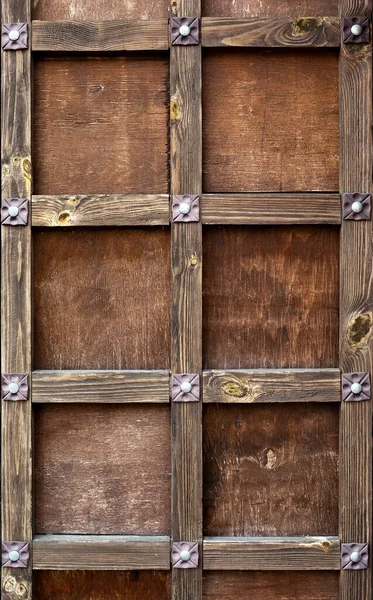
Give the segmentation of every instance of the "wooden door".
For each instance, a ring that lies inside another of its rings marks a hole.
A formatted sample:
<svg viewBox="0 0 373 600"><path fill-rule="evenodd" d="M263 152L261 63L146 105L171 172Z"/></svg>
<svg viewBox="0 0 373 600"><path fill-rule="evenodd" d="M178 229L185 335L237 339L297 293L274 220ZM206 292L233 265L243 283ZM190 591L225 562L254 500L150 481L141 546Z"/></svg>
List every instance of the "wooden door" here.
<svg viewBox="0 0 373 600"><path fill-rule="evenodd" d="M371 0L147 0L3 0L2 7L2 308L2 600L76 600L370 600L372 412L370 394L373 349L372 220L372 97Z"/></svg>

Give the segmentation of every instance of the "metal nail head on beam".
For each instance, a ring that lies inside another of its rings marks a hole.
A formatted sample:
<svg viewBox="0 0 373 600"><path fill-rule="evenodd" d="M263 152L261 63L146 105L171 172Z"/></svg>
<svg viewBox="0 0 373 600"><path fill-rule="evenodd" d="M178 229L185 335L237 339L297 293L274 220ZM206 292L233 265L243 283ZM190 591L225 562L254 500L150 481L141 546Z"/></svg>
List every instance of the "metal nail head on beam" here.
<svg viewBox="0 0 373 600"><path fill-rule="evenodd" d="M369 547L367 543L350 543L346 544L342 544L341 549L341 565L343 570L360 570L368 568L369 558Z"/></svg>
<svg viewBox="0 0 373 600"><path fill-rule="evenodd" d="M172 198L172 216L173 222L198 222L200 219L200 197L197 195L188 195L174 195Z"/></svg>
<svg viewBox="0 0 373 600"><path fill-rule="evenodd" d="M353 373L342 373L342 400L347 401L359 401L370 400L371 394L370 375L366 372L357 372Z"/></svg>
<svg viewBox="0 0 373 600"><path fill-rule="evenodd" d="M172 568L183 569L196 568L198 567L199 555L198 542L174 542L172 548Z"/></svg>
<svg viewBox="0 0 373 600"><path fill-rule="evenodd" d="M171 397L173 402L198 402L200 399L200 378L199 374L173 374L172 377L172 386Z"/></svg>
<svg viewBox="0 0 373 600"><path fill-rule="evenodd" d="M24 226L27 225L28 219L28 200L19 198L4 198L1 202L1 224L15 226L20 225Z"/></svg>
<svg viewBox="0 0 373 600"><path fill-rule="evenodd" d="M23 50L28 48L28 27L27 23L11 23L7 24L2 24L2 34L1 41L3 50Z"/></svg>
<svg viewBox="0 0 373 600"><path fill-rule="evenodd" d="M171 41L172 45L195 45L199 44L200 38L199 18L195 17L172 17L170 21Z"/></svg>
<svg viewBox="0 0 373 600"><path fill-rule="evenodd" d="M343 42L346 44L358 44L369 43L370 37L370 18L366 16L361 17L359 16L355 16L353 17L348 17L344 18L343 23Z"/></svg>
<svg viewBox="0 0 373 600"><path fill-rule="evenodd" d="M24 541L3 541L2 544L2 566L6 567L17 568L27 568L29 560L29 543Z"/></svg>
<svg viewBox="0 0 373 600"><path fill-rule="evenodd" d="M354 192L350 193L346 193L342 194L342 215L344 220L353 220L357 221L364 220L369 220L371 216L371 195L367 193Z"/></svg>
<svg viewBox="0 0 373 600"><path fill-rule="evenodd" d="M2 400L9 401L21 401L28 400L29 394L28 374L2 374L1 379L1 394Z"/></svg>

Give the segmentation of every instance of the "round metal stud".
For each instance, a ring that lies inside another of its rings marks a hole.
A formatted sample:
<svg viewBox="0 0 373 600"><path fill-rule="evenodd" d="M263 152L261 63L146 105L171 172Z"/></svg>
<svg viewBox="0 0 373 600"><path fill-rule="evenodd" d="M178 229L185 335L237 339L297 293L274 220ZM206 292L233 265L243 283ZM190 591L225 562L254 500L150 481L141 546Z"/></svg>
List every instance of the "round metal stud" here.
<svg viewBox="0 0 373 600"><path fill-rule="evenodd" d="M351 553L350 558L351 562L356 563L360 562L362 557L361 558L361 554L359 551L355 551Z"/></svg>
<svg viewBox="0 0 373 600"><path fill-rule="evenodd" d="M356 395L356 394L360 394L362 390L362 385L359 383L353 383L351 386L351 392Z"/></svg>
<svg viewBox="0 0 373 600"><path fill-rule="evenodd" d="M191 205L185 202L184 202L180 204L179 209L182 214L187 214L189 213L191 209Z"/></svg>
<svg viewBox="0 0 373 600"><path fill-rule="evenodd" d="M353 212L355 213L359 213L363 210L363 206L361 202L359 201L357 201L353 203L351 207Z"/></svg>
<svg viewBox="0 0 373 600"><path fill-rule="evenodd" d="M192 390L192 386L191 383L187 382L183 382L181 385L181 391L184 393L188 393Z"/></svg>
<svg viewBox="0 0 373 600"><path fill-rule="evenodd" d="M9 207L8 212L9 216L14 217L18 216L19 212L19 211L18 207L13 205Z"/></svg>
<svg viewBox="0 0 373 600"><path fill-rule="evenodd" d="M185 562L185 561L189 561L191 557L191 553L187 550L184 550L180 552L180 559Z"/></svg>
<svg viewBox="0 0 373 600"><path fill-rule="evenodd" d="M20 556L18 551L12 550L14 551L9 552L8 556L10 561L13 562L15 562L19 560Z"/></svg>
<svg viewBox="0 0 373 600"><path fill-rule="evenodd" d="M361 34L362 32L362 26L358 24L354 24L351 28L351 33L355 36L357 36Z"/></svg>
<svg viewBox="0 0 373 600"><path fill-rule="evenodd" d="M184 37L188 36L190 33L190 27L186 24L185 24L181 26L179 30L179 34Z"/></svg>
<svg viewBox="0 0 373 600"><path fill-rule="evenodd" d="M8 388L10 393L14 394L18 393L19 389L19 385L17 383L13 382L9 384Z"/></svg>
<svg viewBox="0 0 373 600"><path fill-rule="evenodd" d="M16 30L11 30L9 33L9 39L12 41L17 41L19 39L20 35L20 33Z"/></svg>

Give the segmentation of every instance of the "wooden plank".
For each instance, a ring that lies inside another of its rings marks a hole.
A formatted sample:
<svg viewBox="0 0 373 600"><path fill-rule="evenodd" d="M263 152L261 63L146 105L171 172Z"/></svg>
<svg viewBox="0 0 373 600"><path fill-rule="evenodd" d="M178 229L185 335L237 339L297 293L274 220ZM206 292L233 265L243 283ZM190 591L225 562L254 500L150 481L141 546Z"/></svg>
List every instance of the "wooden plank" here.
<svg viewBox="0 0 373 600"><path fill-rule="evenodd" d="M210 403L267 403L290 402L340 402L340 369L302 369L280 370L258 370L247 371L241 370L219 371L203 371L203 402Z"/></svg>
<svg viewBox="0 0 373 600"><path fill-rule="evenodd" d="M63 569L100 570L135 570L170 569L170 538L166 536L102 536L80 535L36 535L33 540L33 568L54 570Z"/></svg>
<svg viewBox="0 0 373 600"><path fill-rule="evenodd" d="M168 22L166 18L161 20L139 20L95 21L32 21L32 51L66 51L73 52L80 51L84 52L97 51L140 51L167 50L169 45L168 40Z"/></svg>
<svg viewBox="0 0 373 600"><path fill-rule="evenodd" d="M256 17L260 16L267 17L268 15L300 17L303 15L321 15L327 13L331 15L338 16L338 0L250 0L250 3L245 0L204 0L203 5L203 16L218 17ZM67 2L65 0L61 3Z"/></svg>
<svg viewBox="0 0 373 600"><path fill-rule="evenodd" d="M239 538L210 537L204 538L204 569L209 570L292 570L340 570L340 545L339 538L330 536L316 537L308 536L306 537L293 537L273 538L269 537Z"/></svg>
<svg viewBox="0 0 373 600"><path fill-rule="evenodd" d="M34 19L46 20L50 21L59 20L100 21L106 20L131 19L139 19L143 20L156 19L167 19L169 15L169 0L151 0L151 2L144 2L141 0L109 0L96 0L93 2L82 2L82 0L32 0L33 9L32 14Z"/></svg>
<svg viewBox="0 0 373 600"><path fill-rule="evenodd" d="M169 198L168 194L150 195L135 195L103 194L101 195L67 195L53 196L33 195L32 200L32 225L45 227L74 226L88 226L92 227L107 226L146 226L169 225Z"/></svg>
<svg viewBox="0 0 373 600"><path fill-rule="evenodd" d="M234 224L259 225L270 224L274 225L295 224L340 224L341 216L340 195L331 193L256 193L232 194L203 194L202 199L202 224Z"/></svg>
<svg viewBox="0 0 373 600"><path fill-rule="evenodd" d="M373 245L373 220L363 221L342 220L340 253L341 257L340 363L342 372L370 372L371 381L373 376ZM359 45L342 43L340 58L340 128L341 142L340 191L373 193L372 176L373 153L372 136L372 43ZM372 550L372 402L342 402L340 421L340 516L339 534L342 543L361 542L370 543L370 558ZM372 600L372 558L368 570L341 570L340 599L345 600ZM372 15L372 0L340 0L340 16Z"/></svg>
<svg viewBox="0 0 373 600"><path fill-rule="evenodd" d="M1 337L1 373L31 373L31 230L30 219L27 226L1 226L2 249L1 272L1 309L2 314ZM18 197L30 200L32 191L31 176L31 50L1 51L2 78L1 85L1 128L2 198ZM2 507L2 541L32 541L32 484L31 401L2 401L2 467L1 471ZM13 600L13 588L24 597L32 598L32 568L30 559L28 568L16 569L2 567L2 600ZM1 4L1 23L31 22L31 2L27 0L4 0Z"/></svg>
<svg viewBox="0 0 373 600"><path fill-rule="evenodd" d="M306 47L338 47L340 43L340 30L338 17L301 17L293 19L288 17L264 17L260 18L256 17L240 18L204 17L202 21L202 46L207 47L267 47L271 48L278 47L291 47L295 48Z"/></svg>

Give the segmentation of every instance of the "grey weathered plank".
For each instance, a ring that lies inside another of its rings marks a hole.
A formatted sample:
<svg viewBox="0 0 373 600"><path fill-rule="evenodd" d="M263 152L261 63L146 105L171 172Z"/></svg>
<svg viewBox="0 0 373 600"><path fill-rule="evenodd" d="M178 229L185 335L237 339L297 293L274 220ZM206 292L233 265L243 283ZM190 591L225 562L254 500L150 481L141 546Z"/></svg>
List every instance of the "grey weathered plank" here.
<svg viewBox="0 0 373 600"><path fill-rule="evenodd" d="M300 17L295 19L284 17L271 17L231 18L203 17L202 22L202 43L204 47L230 46L249 47L336 47L340 46L339 21L338 17L318 17Z"/></svg>
<svg viewBox="0 0 373 600"><path fill-rule="evenodd" d="M316 537L306 536L308 537L292 537L266 538L262 537L250 538L240 538L208 537L204 538L204 569L209 570L331 570L340 570L340 545L339 538L334 536Z"/></svg>
<svg viewBox="0 0 373 600"><path fill-rule="evenodd" d="M135 570L170 569L170 538L166 536L119 536L67 535L36 535L33 541L33 569L48 569L57 570L61 569L102 570Z"/></svg>
<svg viewBox="0 0 373 600"><path fill-rule="evenodd" d="M169 371L80 371L33 371L32 376L33 396L31 400L35 403L56 403L60 402L83 403L169 403Z"/></svg>
<svg viewBox="0 0 373 600"><path fill-rule="evenodd" d="M373 221L348 221L342 221L340 274L341 288L340 323L340 364L342 372L369 372L373 376ZM372 141L372 44L342 44L340 56L340 131L341 141L340 164L340 192L373 192L372 179L373 150ZM343 402L341 406L340 431L340 537L342 543L357 542L369 542L372 550L372 408L371 401L359 402ZM341 571L340 590L340 600L372 600L371 575L372 571L371 567L367 570L345 570ZM342 0L339 4L341 16L372 15L372 0Z"/></svg>
<svg viewBox="0 0 373 600"><path fill-rule="evenodd" d="M32 195L32 225L45 227L74 226L132 226L169 225L169 198L168 194L150 195L127 195L109 194L107 195L66 195L54 196Z"/></svg>
<svg viewBox="0 0 373 600"><path fill-rule="evenodd" d="M216 402L233 403L276 402L340 402L340 369L296 369L282 370L275 370L239 370L219 371L215 370L203 372L203 401L210 403Z"/></svg>
<svg viewBox="0 0 373 600"><path fill-rule="evenodd" d="M340 224L341 220L340 195L335 193L259 193L223 194L203 194L201 207L202 219L203 224L245 224L252 225L271 224L275 225L288 224Z"/></svg>
<svg viewBox="0 0 373 600"><path fill-rule="evenodd" d="M95 51L131 51L154 50L167 50L169 45L168 36L168 24L166 19L157 20L123 20L98 22L94 21L32 21L32 51L80 51L84 52Z"/></svg>

